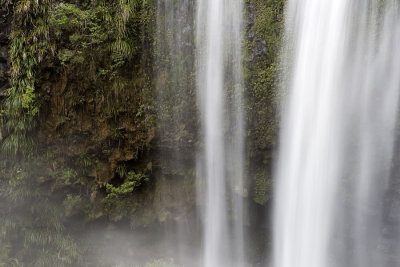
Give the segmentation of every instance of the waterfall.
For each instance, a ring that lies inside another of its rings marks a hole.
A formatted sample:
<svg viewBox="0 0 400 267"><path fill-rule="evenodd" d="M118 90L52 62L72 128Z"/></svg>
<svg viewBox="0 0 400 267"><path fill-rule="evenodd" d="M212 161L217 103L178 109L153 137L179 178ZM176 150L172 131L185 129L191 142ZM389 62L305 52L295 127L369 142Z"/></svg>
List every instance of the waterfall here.
<svg viewBox="0 0 400 267"><path fill-rule="evenodd" d="M189 114L196 114L195 83L195 79L192 78L194 70L194 21L193 16L195 5L193 0L157 0L157 23L155 43L155 63L157 94L158 120L157 124L160 138L158 145L159 149L158 153L160 165L160 178L157 182L159 192L160 201L164 203L180 203L181 207L167 212L160 210L161 217L168 216L169 222L163 224L163 238L165 258L173 257L175 261L185 266L194 266L197 257L196 252L198 245L193 241L196 237L197 232L195 223L189 217L196 212L190 210L185 203L193 203L195 188L194 175L184 171L195 165L194 156L192 152L195 119Z"/></svg>
<svg viewBox="0 0 400 267"><path fill-rule="evenodd" d="M274 240L273 267L328 267L332 266L371 267L400 266L400 217L399 180L398 173L393 172L392 163L397 157L393 156L398 135L396 131L400 82L400 21L399 2L395 0L380 1L366 0L288 0L286 12L286 44L282 55L285 72L284 87L286 97L284 101L282 114L283 118L278 162L276 170L276 180L274 212Z"/></svg>
<svg viewBox="0 0 400 267"><path fill-rule="evenodd" d="M242 21L242 1L226 0L197 0L197 77L198 99L202 123L201 134L204 145L198 156L198 172L200 203L203 203L204 245L204 266L210 267L231 266L241 266L244 260L243 229L243 206L242 202L243 186L243 144L242 85L241 57Z"/></svg>

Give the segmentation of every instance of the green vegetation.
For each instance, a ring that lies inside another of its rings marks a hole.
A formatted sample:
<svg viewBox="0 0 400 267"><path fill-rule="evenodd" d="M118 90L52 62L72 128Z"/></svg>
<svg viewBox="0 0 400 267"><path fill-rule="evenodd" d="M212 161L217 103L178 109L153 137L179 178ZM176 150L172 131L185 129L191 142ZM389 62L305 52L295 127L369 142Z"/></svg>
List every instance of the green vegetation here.
<svg viewBox="0 0 400 267"><path fill-rule="evenodd" d="M112 199L124 196L130 193L131 193L144 182L149 180L149 179L145 174L141 174L141 173L137 174L133 171L131 171L127 173L127 174L123 184L117 187L109 183L106 183L107 196L106 199Z"/></svg>
<svg viewBox="0 0 400 267"><path fill-rule="evenodd" d="M249 165L250 177L254 177L250 183L253 190L251 194L255 202L259 204L265 204L270 197L271 190L271 174L267 171L260 172L259 167L268 170L272 170L272 162L271 157L277 141L277 135L279 128L278 122L279 120L280 91L277 85L279 82L279 72L277 59L279 55L283 28L283 20L284 0L247 0L247 12L253 14L250 19L246 33L245 52L245 82L247 95L247 101L246 112L248 115L248 120L247 124L248 132L247 138L248 142Z"/></svg>
<svg viewBox="0 0 400 267"><path fill-rule="evenodd" d="M0 6L12 15L12 29L9 46L10 70L10 87L2 104L1 116L2 122L2 165L0 169L1 197L5 207L0 207L1 228L0 235L0 266L82 266L85 260L82 256L87 249L79 238L79 227L70 220L77 216L90 220L107 214L108 207L117 203L150 178L140 172L128 171L118 186L100 179L105 165L88 150L70 154L58 149L59 143L52 146L43 134L48 129L43 119L52 120L48 115L56 117L56 131L62 131L71 127L71 122L78 119L77 115L88 111L87 107L95 103L94 110L104 117L110 129L118 129L119 136L105 132L107 145L117 151L116 142L122 145L128 136L134 159L152 139L148 137L153 125L151 81L146 76L151 74L152 69L143 70L146 66L141 58L144 54L144 43L151 43L151 16L152 8L146 1L118 0L112 1L2 0ZM135 128L132 133L117 126L126 115L134 120ZM60 112L48 109L55 103L61 101L63 106L55 105ZM114 177L112 168L107 180ZM149 32L148 37L144 37L145 30ZM121 219L126 213L118 214ZM100 148L105 149L104 145L99 143ZM151 44L147 49L151 52Z"/></svg>
<svg viewBox="0 0 400 267"><path fill-rule="evenodd" d="M272 188L272 180L265 171L259 170L261 171L256 172L254 179L254 197L253 197L255 202L261 205L263 205L271 198Z"/></svg>
<svg viewBox="0 0 400 267"><path fill-rule="evenodd" d="M57 202L51 201L54 197L49 189L45 184L46 177L39 177L42 170L41 166L44 162L37 161L36 163L22 164L15 168L9 175L13 175L7 187L3 188L8 192L10 199L7 204L9 209L0 209L1 226L0 237L0 247L4 249L0 255L0 266L21 266L29 262L33 266L76 266L82 260L82 253L77 242L67 233L64 223L63 218L65 218L64 212L60 207Z"/></svg>
<svg viewBox="0 0 400 267"><path fill-rule="evenodd" d="M252 143L250 148L251 152L264 151L272 148L275 144L278 127L277 122L277 115L278 107L280 102L279 91L276 85L278 83L279 75L277 65L277 60L281 47L281 41L283 26L283 14L284 0L271 1L255 0L248 0L248 12L255 12L254 19L247 30L247 34L253 37L246 40L246 54L245 63L247 60L246 69L246 86L248 94L248 106L247 113L251 116L249 120L249 139Z"/></svg>
<svg viewBox="0 0 400 267"><path fill-rule="evenodd" d="M48 50L48 46L46 40L49 36L49 30L47 22L47 17L50 6L50 0L41 1L40 4L36 1L18 1L2 0L1 6L8 8L7 4L12 3L14 12L9 52L11 61L10 80L11 86L7 92L8 97L3 104L4 109L2 112L5 128L8 133L2 144L2 151L9 156L17 156L17 154L29 155L33 150L34 141L31 134L36 125L35 118L39 111L39 102L35 92L36 80L35 74L37 70L38 63L42 61L44 56Z"/></svg>
<svg viewBox="0 0 400 267"><path fill-rule="evenodd" d="M0 208L0 266L109 266L102 262L101 251L87 243L83 234L93 226L110 227L120 226L141 227L154 223L162 223L174 218L177 207L193 205L196 197L193 193L195 172L192 160L194 147L198 144L196 132L198 121L196 106L193 48L193 33L183 37L186 51L176 50L168 25L156 25L156 2L144 0L37 0L0 0L0 9L8 9L7 14L12 17L11 33L9 37L9 88L1 99L1 105ZM282 24L283 0L246 0L247 11L255 14L253 22L248 25L244 59L245 63L249 151L250 187L254 189L250 198L259 204L265 204L270 197L270 173L259 170L258 166L270 164L269 156L276 141L278 94L275 86L278 74L276 59L279 48ZM147 263L146 267L175 267L174 261L157 260ZM160 162L154 143L161 144L167 162ZM175 163L174 153L178 150L183 153L184 167ZM178 203L169 196L180 193L186 203ZM167 194L162 196L160 187L168 188ZM176 123L180 126L171 130L171 123ZM159 48L168 43L168 50ZM156 98L156 90L163 92ZM187 16L187 22L194 18Z"/></svg>

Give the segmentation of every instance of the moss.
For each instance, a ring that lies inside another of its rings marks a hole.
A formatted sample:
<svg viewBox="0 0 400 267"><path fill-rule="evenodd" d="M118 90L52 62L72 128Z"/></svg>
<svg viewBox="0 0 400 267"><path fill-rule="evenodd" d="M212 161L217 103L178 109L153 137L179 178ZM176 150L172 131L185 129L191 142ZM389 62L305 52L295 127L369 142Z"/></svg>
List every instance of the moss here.
<svg viewBox="0 0 400 267"><path fill-rule="evenodd" d="M257 204L264 205L271 198L272 190L272 180L271 178L266 171L262 170L259 170L254 176L254 186L253 199Z"/></svg>
<svg viewBox="0 0 400 267"><path fill-rule="evenodd" d="M247 3L247 12L254 14L254 16L248 24L247 35L252 37L247 39L246 44L245 73L248 103L247 112L249 115L249 128L250 152L253 155L257 155L259 151L270 149L275 146L277 137L278 125L279 96L277 84L279 80L279 72L277 66L278 56L280 49L281 39L281 35L283 24L283 1L273 1L249 0Z"/></svg>
<svg viewBox="0 0 400 267"><path fill-rule="evenodd" d="M253 189L253 199L258 204L265 204L270 197L271 183L271 174L268 170L272 169L272 162L271 158L277 145L277 137L279 129L279 109L281 98L278 85L280 82L280 71L278 67L278 58L281 47L281 42L283 26L283 21L284 1L280 0L246 0L246 12L249 13L246 31L244 66L246 93L246 113L248 114L247 129L247 145L249 160L248 168L250 177L255 177L249 183ZM261 166L265 171L260 171Z"/></svg>

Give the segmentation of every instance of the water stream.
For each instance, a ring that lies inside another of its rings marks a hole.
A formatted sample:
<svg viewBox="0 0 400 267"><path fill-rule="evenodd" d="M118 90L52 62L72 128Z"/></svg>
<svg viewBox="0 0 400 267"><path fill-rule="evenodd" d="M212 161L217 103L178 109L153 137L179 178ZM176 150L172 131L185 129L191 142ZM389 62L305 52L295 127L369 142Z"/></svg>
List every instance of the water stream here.
<svg viewBox="0 0 400 267"><path fill-rule="evenodd" d="M195 127L192 127L196 120L189 114L196 114L195 83L193 76L195 64L194 52L195 48L194 35L194 14L195 0L157 0L157 19L155 55L156 61L155 68L157 75L156 85L157 85L158 128L160 139L158 143L159 150L158 155L161 168L158 186L162 203L178 203L179 208L166 211L159 207L161 216L172 218L169 223L164 223L162 233L163 247L166 257L172 257L175 261L184 266L194 266L198 257L198 242L194 241L197 237L197 226L193 215L197 212L189 205L184 205L191 202L195 199L194 177L184 170L194 165L194 156L191 147L193 143Z"/></svg>
<svg viewBox="0 0 400 267"><path fill-rule="evenodd" d="M400 85L400 14L398 1L340 0L331 1L311 0L288 0L286 14L286 47L283 53L283 60L287 71L284 89L288 88L284 104L280 151L276 174L276 198L274 210L274 267L311 267L348 266L354 267L399 266L400 233L398 173L393 173L392 162L398 158L394 156L397 132L396 131Z"/></svg>
<svg viewBox="0 0 400 267"><path fill-rule="evenodd" d="M243 190L243 144L242 85L241 56L242 30L242 1L226 0L197 0L197 76L198 100L201 112L202 124L201 134L203 138L204 146L199 155L198 179L203 182L199 187L201 197L200 203L204 203L203 215L204 233L204 266L210 267L231 266L242 266L244 259L243 246L243 207L241 194Z"/></svg>

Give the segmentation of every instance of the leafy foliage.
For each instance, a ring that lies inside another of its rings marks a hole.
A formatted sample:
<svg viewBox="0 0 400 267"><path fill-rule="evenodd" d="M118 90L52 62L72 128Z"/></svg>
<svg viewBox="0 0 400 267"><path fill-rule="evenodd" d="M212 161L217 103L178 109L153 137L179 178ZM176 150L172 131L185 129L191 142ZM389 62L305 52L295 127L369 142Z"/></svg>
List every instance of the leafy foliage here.
<svg viewBox="0 0 400 267"><path fill-rule="evenodd" d="M36 125L35 117L39 111L39 102L35 93L35 73L39 62L41 62L48 49L46 40L49 36L49 30L47 24L47 15L51 4L51 0L44 0L40 1L7 1L14 4L13 30L10 37L11 41L10 46L10 58L11 64L10 77L11 87L7 92L8 97L5 99L3 116L5 120L5 128L8 133L2 145L2 149L5 154L15 156L19 153L26 155L30 154L33 149L33 141L30 134Z"/></svg>
<svg viewBox="0 0 400 267"><path fill-rule="evenodd" d="M10 209L1 209L0 245L6 248L0 255L0 265L12 266L12 262L17 266L22 266L24 262L30 262L31 266L76 266L81 259L81 252L78 245L74 239L65 232L65 227L62 220L63 216L63 212L57 202L50 201L50 195L44 194L47 190L43 188L43 181L38 176L37 171L41 169L39 165L26 163L19 166L12 171L13 179L11 179L7 188L10 198L9 203Z"/></svg>
<svg viewBox="0 0 400 267"><path fill-rule="evenodd" d="M93 156L83 153L78 157L62 160L42 147L37 146L37 126L43 116L38 116L49 99L47 95L58 88L46 87L46 80L58 75L67 77L71 81L79 81L79 85L66 92L56 93L78 99L74 107L84 104L95 94L98 106L103 106L104 101L118 114L115 105L121 98L126 102L124 90L135 96L134 101L129 101L127 106L134 116L138 131L137 143L141 146L148 142L147 128L152 127L151 94L144 90L149 88L149 79L144 77L143 65L140 61L143 38L139 33L146 23L150 23L147 1L118 0L106 1L102 0L84 1L40 0L0 0L1 8L6 6L13 15L12 30L9 47L10 63L10 87L7 91L7 97L3 100L1 114L1 128L5 138L1 142L3 154L1 158L0 181L6 180L6 185L1 187L0 228L0 266L81 266L85 260L82 256L85 250L75 232L79 232L71 221L72 216L82 216L88 219L95 213L101 214L104 207L96 205L96 193L103 189L108 192L101 198L115 199L114 203L131 193L149 177L129 171L124 176L125 181L120 185L102 184L98 181L88 179L88 173L97 165L92 160ZM131 83L133 73L140 82L135 82L133 91ZM126 72L124 68L128 63L135 72ZM122 131L119 139L124 138Z"/></svg>
<svg viewBox="0 0 400 267"><path fill-rule="evenodd" d="M106 183L105 186L107 191L107 195L106 200L114 199L116 198L123 197L131 193L144 182L149 181L149 179L146 174L138 173L133 172L135 171L131 171L126 174L126 178L124 181L124 183L119 186L115 186L109 183Z"/></svg>

